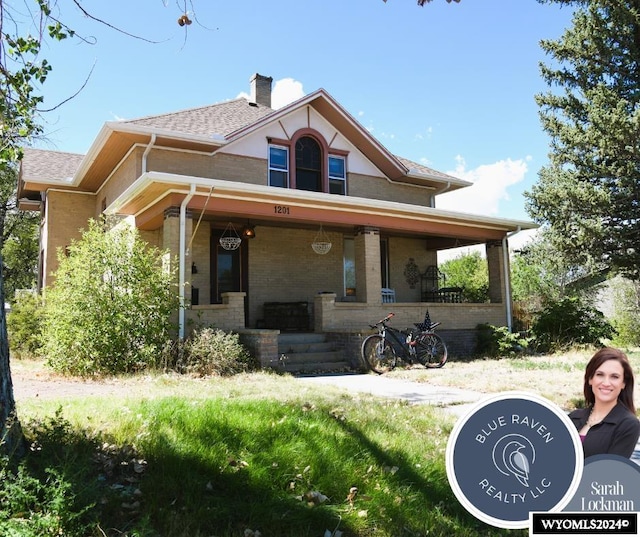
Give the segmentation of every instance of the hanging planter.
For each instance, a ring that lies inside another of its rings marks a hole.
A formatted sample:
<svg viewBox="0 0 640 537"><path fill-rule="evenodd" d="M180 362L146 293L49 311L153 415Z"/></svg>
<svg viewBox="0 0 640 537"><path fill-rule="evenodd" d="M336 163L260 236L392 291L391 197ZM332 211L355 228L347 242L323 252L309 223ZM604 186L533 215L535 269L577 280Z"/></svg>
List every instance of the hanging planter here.
<svg viewBox="0 0 640 537"><path fill-rule="evenodd" d="M226 250L235 250L239 247L241 243L241 239L238 235L234 227L230 221L222 235L219 240L220 245Z"/></svg>
<svg viewBox="0 0 640 537"><path fill-rule="evenodd" d="M320 225L320 228L314 239L314 241L311 246L315 253L321 255L325 255L331 250L332 244L329 239L327 235L323 230L322 225Z"/></svg>

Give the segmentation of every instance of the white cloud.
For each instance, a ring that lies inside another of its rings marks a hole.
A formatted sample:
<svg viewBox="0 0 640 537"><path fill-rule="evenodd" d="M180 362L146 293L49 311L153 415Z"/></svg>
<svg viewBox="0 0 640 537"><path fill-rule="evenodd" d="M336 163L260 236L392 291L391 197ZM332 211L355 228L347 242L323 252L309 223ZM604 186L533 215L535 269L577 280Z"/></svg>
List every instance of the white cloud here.
<svg viewBox="0 0 640 537"><path fill-rule="evenodd" d="M272 91L272 108L277 109L281 108L292 102L301 98L305 95L302 83L291 78L285 78L275 82Z"/></svg>
<svg viewBox="0 0 640 537"><path fill-rule="evenodd" d="M305 94L302 83L291 78L285 78L276 81L272 87L272 102L271 104L273 109L279 109L303 97ZM250 95L245 92L240 92L236 98L244 98L248 100L250 99Z"/></svg>
<svg viewBox="0 0 640 537"><path fill-rule="evenodd" d="M509 200L508 188L522 181L528 169L527 159L510 160L510 159L502 160L492 164L482 165L474 169L467 170L465 160L458 155L456 170L446 172L455 177L472 182L472 186L438 196L436 203L437 208L490 216L498 216L500 202Z"/></svg>

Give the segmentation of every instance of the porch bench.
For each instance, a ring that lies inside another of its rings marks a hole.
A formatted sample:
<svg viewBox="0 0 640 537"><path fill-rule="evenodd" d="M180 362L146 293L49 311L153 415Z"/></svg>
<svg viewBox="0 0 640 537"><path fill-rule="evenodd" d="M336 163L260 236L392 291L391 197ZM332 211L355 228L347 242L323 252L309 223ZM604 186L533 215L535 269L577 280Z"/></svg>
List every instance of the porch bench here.
<svg viewBox="0 0 640 537"><path fill-rule="evenodd" d="M263 306L264 320L263 318L264 327L270 329L278 329L284 331L308 331L310 323L309 306L308 302L301 301L299 302L266 302Z"/></svg>

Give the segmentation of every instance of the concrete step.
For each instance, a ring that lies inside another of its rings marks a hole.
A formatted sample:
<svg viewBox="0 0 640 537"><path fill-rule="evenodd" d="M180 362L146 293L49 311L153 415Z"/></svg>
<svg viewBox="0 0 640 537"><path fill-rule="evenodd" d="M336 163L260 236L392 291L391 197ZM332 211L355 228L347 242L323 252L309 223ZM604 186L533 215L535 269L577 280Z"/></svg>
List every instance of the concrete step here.
<svg viewBox="0 0 640 537"><path fill-rule="evenodd" d="M337 372L352 372L352 367L348 362L345 361L341 362L323 362L304 364L290 364L285 367L284 371L298 375L310 375L318 373Z"/></svg>
<svg viewBox="0 0 640 537"><path fill-rule="evenodd" d="M295 373L305 373L335 371L345 371L350 369L350 364L345 360L344 351L335 349L335 344L326 340L326 335L318 333L281 333L278 337L278 351L284 371Z"/></svg>
<svg viewBox="0 0 640 537"><path fill-rule="evenodd" d="M335 363L344 361L344 353L340 350L333 350L335 351L321 352L286 353L284 353L280 357L291 364L296 364L325 363Z"/></svg>
<svg viewBox="0 0 640 537"><path fill-rule="evenodd" d="M325 341L319 342L307 342L291 343L278 341L278 350L279 354L296 353L308 353L329 352L335 349L334 343Z"/></svg>
<svg viewBox="0 0 640 537"><path fill-rule="evenodd" d="M326 341L326 335L322 333L302 332L281 332L278 337L279 343L288 344L315 343L320 343Z"/></svg>

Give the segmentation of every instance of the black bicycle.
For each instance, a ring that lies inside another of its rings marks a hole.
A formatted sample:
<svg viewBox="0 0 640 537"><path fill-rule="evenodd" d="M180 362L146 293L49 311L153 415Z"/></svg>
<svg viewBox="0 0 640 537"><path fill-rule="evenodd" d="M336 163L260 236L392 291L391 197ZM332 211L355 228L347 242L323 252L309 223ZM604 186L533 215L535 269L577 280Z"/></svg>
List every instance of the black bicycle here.
<svg viewBox="0 0 640 537"><path fill-rule="evenodd" d="M377 329L378 333L367 336L364 340L361 347L361 353L364 363L374 372L382 374L391 370L396 367L399 358L409 364L419 363L428 368L442 368L446 362L448 354L444 341L433 331L440 323L432 323L427 311L424 323L415 323L416 329L400 330L388 325L388 323L395 313L391 313L370 327Z"/></svg>

